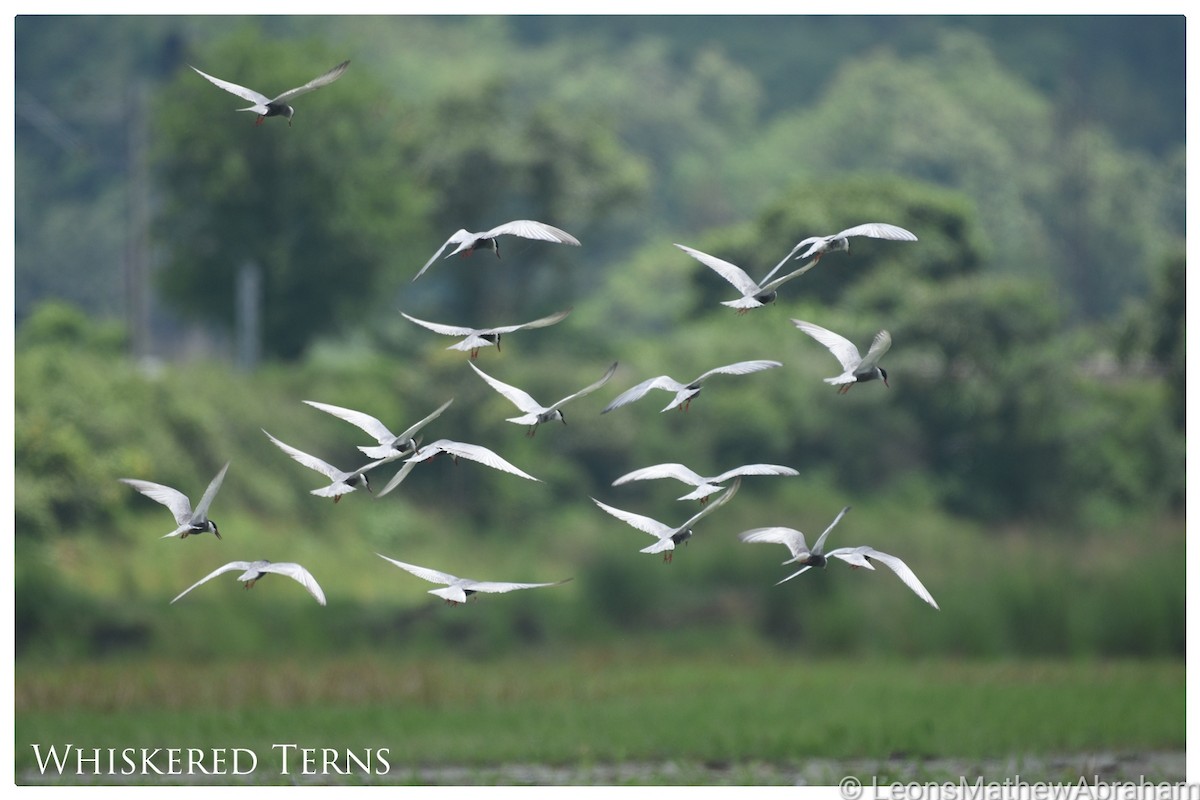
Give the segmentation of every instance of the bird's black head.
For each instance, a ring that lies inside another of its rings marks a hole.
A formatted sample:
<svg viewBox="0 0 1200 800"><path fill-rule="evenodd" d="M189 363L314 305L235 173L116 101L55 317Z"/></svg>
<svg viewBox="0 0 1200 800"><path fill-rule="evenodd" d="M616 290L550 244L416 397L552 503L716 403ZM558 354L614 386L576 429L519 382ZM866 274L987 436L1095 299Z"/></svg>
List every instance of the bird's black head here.
<svg viewBox="0 0 1200 800"><path fill-rule="evenodd" d="M292 120L294 113L294 108L289 105L284 105L282 113L288 119L289 128L292 124Z"/></svg>
<svg viewBox="0 0 1200 800"><path fill-rule="evenodd" d="M217 525L213 520L209 520L209 524L211 527L212 531L218 540L221 540L222 538Z"/></svg>
<svg viewBox="0 0 1200 800"><path fill-rule="evenodd" d="M885 387L890 388L888 381L888 372L880 366L879 370L881 377Z"/></svg>

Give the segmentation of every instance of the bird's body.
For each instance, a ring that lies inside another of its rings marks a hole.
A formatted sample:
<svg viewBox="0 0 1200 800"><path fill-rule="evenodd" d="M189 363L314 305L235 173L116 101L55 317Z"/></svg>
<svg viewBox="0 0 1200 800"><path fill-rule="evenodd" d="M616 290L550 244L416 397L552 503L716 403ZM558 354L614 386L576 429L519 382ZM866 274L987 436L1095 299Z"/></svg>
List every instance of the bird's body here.
<svg viewBox="0 0 1200 800"><path fill-rule="evenodd" d="M573 400L584 396L600 388L611 378L618 365L615 361L600 379L586 387L561 399L549 406L543 406L523 390L500 381L488 375L471 363L471 368L490 386L516 406L523 413L519 416L507 419L512 423L530 426L527 435L534 436L537 428L542 423L558 420L565 424L565 418L560 407Z"/></svg>
<svg viewBox="0 0 1200 800"><path fill-rule="evenodd" d="M539 328L552 325L564 319L572 310L568 309L533 321L521 324L489 328L472 328L448 325L420 320L401 311L402 316L416 324L440 334L464 338L460 341L446 348L469 352L471 361L476 359L479 349L494 345L499 352L502 335L522 330Z"/></svg>
<svg viewBox="0 0 1200 800"><path fill-rule="evenodd" d="M641 549L642 553L664 553L664 561L668 563L672 561L674 548L679 544L684 543L692 537L694 525L701 519L731 500L740 486L741 479L739 477L718 499L707 505L681 525L673 528L651 518L609 506L594 498L593 502L603 510L637 529L656 537L657 541L653 544Z"/></svg>
<svg viewBox="0 0 1200 800"><path fill-rule="evenodd" d="M316 457L303 452L279 440L264 430L264 434L278 447L299 463L328 477L331 482L328 486L311 490L311 494L324 497L332 497L335 503L339 502L342 496L361 488L371 491L367 472L391 459L379 459L352 471L343 471Z"/></svg>
<svg viewBox="0 0 1200 800"><path fill-rule="evenodd" d="M689 383L682 383L666 375L659 376L642 382L623 392L605 407L601 413L605 413L638 400L654 389L660 389L675 393L674 399L662 410L664 412L678 407L686 411L690 406L690 402L700 393L704 381L712 375L721 374L746 374L781 366L781 362L765 360L751 360L711 369Z"/></svg>
<svg viewBox="0 0 1200 800"><path fill-rule="evenodd" d="M414 454L419 445L419 440L414 436L426 425L438 417L454 401L451 399L420 421L397 435L392 433L381 421L367 414L342 407L306 400L302 402L351 423L377 439L378 444L374 446L359 446L358 449L370 458L379 460L384 463Z"/></svg>
<svg viewBox="0 0 1200 800"><path fill-rule="evenodd" d="M816 262L808 264L774 280L768 280L775 273L774 268L761 283L753 281L746 272L736 265L681 244L674 245L720 275L736 288L743 295L738 300L722 301L722 304L736 309L739 314L743 314L750 310L761 307L776 300L778 287L784 283L807 272ZM787 261L786 257L781 264Z"/></svg>
<svg viewBox="0 0 1200 800"><path fill-rule="evenodd" d="M861 383L879 379L888 387L888 374L886 370L878 366L879 359L889 350L893 339L888 331L882 330L877 333L866 355L861 356L856 346L847 339L824 328L808 322L793 319L792 324L825 346L838 360L843 368L843 374L824 379L826 383L839 386L839 394L844 394L856 383Z"/></svg>
<svg viewBox="0 0 1200 800"><path fill-rule="evenodd" d="M936 601L908 566L901 559L866 546L838 548L825 553L824 544L830 532L848 511L849 507L843 509L823 533L811 549L806 546L804 534L796 529L784 527L772 527L749 530L738 535L741 541L751 543L776 543L786 545L792 557L782 564L798 563L803 565L800 569L778 582L777 585L790 580L813 568L826 568L830 558L837 558L850 564L852 568L874 569L873 560L882 563L890 569L918 596L933 607L938 608Z"/></svg>
<svg viewBox="0 0 1200 800"><path fill-rule="evenodd" d="M236 561L225 564L183 591L171 601L172 604L200 585L223 573L236 570L244 570L237 578L247 589L252 588L256 581L265 575L271 573L284 575L300 583L322 606L326 605L326 598L320 586L309 572L299 564L287 562L274 563L266 560L253 561L255 562Z"/></svg>
<svg viewBox="0 0 1200 800"><path fill-rule="evenodd" d="M465 603L468 597L476 593L505 593L516 590L548 587L560 585L571 580L570 578L560 581L545 583L522 583L478 581L399 561L377 553L383 559L431 583L444 584L445 588L429 590L428 593L441 597L450 605Z"/></svg>
<svg viewBox="0 0 1200 800"><path fill-rule="evenodd" d="M347 60L327 72L304 85L287 91L272 99L254 90L211 76L192 66L193 70L217 86L253 104L249 107L237 110L253 112L258 115L256 125L261 124L265 118L275 116L284 116L291 126L294 109L287 101L305 93L329 84L338 79L346 70L350 62Z"/></svg>
<svg viewBox="0 0 1200 800"><path fill-rule="evenodd" d="M613 482L613 486L621 485L632 481L665 478L671 478L693 486L694 490L678 498L678 500L689 500L696 499L705 504L711 495L724 490L723 483L732 478L751 475L770 475L793 476L800 474L790 467L768 464L751 464L738 467L712 477L704 477L684 465L676 463L663 463L636 470L620 477Z"/></svg>
<svg viewBox="0 0 1200 800"><path fill-rule="evenodd" d="M461 229L454 233L435 253L418 272L412 280L418 279L451 244L458 245L446 257L458 254L469 256L476 250L481 248L491 250L499 259L500 255L498 238L503 235L512 235L530 239L579 246L580 241L567 232L553 226L533 220L515 220L498 226L487 231L474 233Z"/></svg>
<svg viewBox="0 0 1200 800"><path fill-rule="evenodd" d="M400 469L376 497L381 498L389 493L403 481L417 464L427 461L441 454L448 454L456 464L459 458L463 458L534 481L539 480L516 467L487 448L478 445L442 439L421 447L412 456L408 458Z"/></svg>
<svg viewBox="0 0 1200 800"><path fill-rule="evenodd" d="M193 510L187 497L180 492L164 485L135 479L120 479L120 481L134 488L141 493L165 506L172 512L177 525L176 529L166 534L161 538L169 538L173 537L186 538L190 535L212 532L218 540L222 538L217 525L206 514L222 483L229 465L228 461L210 483L201 499Z"/></svg>

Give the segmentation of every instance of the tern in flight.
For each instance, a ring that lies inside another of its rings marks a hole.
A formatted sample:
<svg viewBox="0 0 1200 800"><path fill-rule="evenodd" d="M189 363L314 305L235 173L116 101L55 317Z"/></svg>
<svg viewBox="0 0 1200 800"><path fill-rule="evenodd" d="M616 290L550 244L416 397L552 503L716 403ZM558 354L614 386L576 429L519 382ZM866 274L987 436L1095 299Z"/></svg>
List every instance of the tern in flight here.
<svg viewBox="0 0 1200 800"><path fill-rule="evenodd" d="M273 116L284 116L291 127L294 109L287 101L308 92L327 85L338 79L347 69L351 61L347 60L320 76L300 87L289 90L271 99L254 90L214 77L192 66L193 70L217 86L254 104L252 106L237 110L254 112L258 117L255 124L260 126L265 118Z"/></svg>
<svg viewBox="0 0 1200 800"><path fill-rule="evenodd" d="M370 458L379 459L384 463L413 454L419 445L419 440L414 438L418 431L435 419L454 401L451 399L427 416L398 435L394 434L379 420L365 413L337 406L306 400L302 402L351 423L377 439L378 446L361 446L357 448Z"/></svg>
<svg viewBox="0 0 1200 800"><path fill-rule="evenodd" d="M229 465L228 461L212 480L194 510L187 497L180 492L164 485L136 479L119 479L141 493L165 506L172 512L178 527L160 538L180 537L185 538L190 535L210 532L214 534L218 540L222 538L216 523L208 518L207 512L222 483Z"/></svg>
<svg viewBox="0 0 1200 800"><path fill-rule="evenodd" d="M874 569L873 560L882 563L890 569L915 593L924 601L938 609L937 604L928 591L908 566L901 559L866 546L839 548L824 553L824 544L830 532L848 511L847 507L842 510L809 550L806 544L804 535L800 530L784 527L771 527L749 530L737 535L741 541L751 543L776 543L785 545L793 557L781 563L799 563L804 565L797 571L777 583L781 584L815 567L826 568L830 558L838 558L850 564L852 568Z"/></svg>
<svg viewBox="0 0 1200 800"><path fill-rule="evenodd" d="M533 321L521 324L489 328L471 328L430 322L413 317L401 311L402 316L414 323L440 334L457 337L463 337L461 341L451 345L446 348L469 352L470 359L475 360L480 349L494 345L499 352L502 335L522 330L541 328L555 324L563 319L570 313L571 308Z"/></svg>
<svg viewBox="0 0 1200 800"><path fill-rule="evenodd" d="M263 430L264 434L277 446L299 463L328 477L331 483L327 486L311 490L311 494L324 497L332 497L335 503L339 502L342 495L350 493L360 488L365 488L370 492L370 485L366 472L392 459L379 459L352 471L342 471L322 460L290 446Z"/></svg>
<svg viewBox="0 0 1200 800"><path fill-rule="evenodd" d="M789 254L788 258L803 248L803 252L794 257L798 260L812 258L811 266L815 266L825 254L835 252L849 252L849 238L855 236L864 236L870 238L905 241L917 241L915 234L898 226L886 223L865 223L844 230L834 235L809 237L799 242ZM763 280L767 281L783 265L782 261Z"/></svg>
<svg viewBox="0 0 1200 800"><path fill-rule="evenodd" d="M417 464L427 461L443 453L449 455L456 465L459 458L463 458L534 481L540 481L516 467L487 448L477 445L442 439L420 448L409 458L404 463L401 468L375 497L380 498L386 495L398 486L408 475Z"/></svg>
<svg viewBox="0 0 1200 800"><path fill-rule="evenodd" d="M731 263L694 249L680 244L674 245L716 272L741 292L742 297L736 300L722 301L722 304L737 309L737 314L743 314L750 310L762 307L776 300L778 287L788 281L805 273L815 265L814 261L773 280L768 280L778 267L771 271L761 284L757 283L741 268ZM787 261L787 256L781 264Z"/></svg>
<svg viewBox="0 0 1200 800"><path fill-rule="evenodd" d="M511 591L556 586L568 582L570 578L559 581L546 583L523 583L478 581L468 578L462 578L446 573L396 560L378 553L380 557L418 577L432 583L444 584L445 588L431 589L428 593L441 597L450 605L464 604L468 597L476 593L506 593Z"/></svg>
<svg viewBox="0 0 1200 800"><path fill-rule="evenodd" d="M514 235L528 239L580 246L579 240L565 231L541 222L530 220L515 220L501 225L484 232L473 233L461 228L449 238L425 264L412 280L419 278L452 243L458 247L449 253L446 258L458 254L468 256L478 248L490 249L499 259L500 255L498 237L502 235Z"/></svg>
<svg viewBox="0 0 1200 800"><path fill-rule="evenodd" d="M326 605L326 598L320 586L309 572L299 564L286 562L275 563L265 560L253 561L255 562L241 561L231 562L215 570L183 591L171 601L172 604L197 587L223 573L236 570L243 570L243 574L239 575L237 579L243 583L246 589L252 588L257 581L266 574L271 573L284 575L293 579L305 587L309 592L322 606Z"/></svg>
<svg viewBox="0 0 1200 800"><path fill-rule="evenodd" d="M678 527L673 528L651 518L609 506L593 498L593 502L606 512L639 530L656 537L657 541L653 544L641 549L643 553L664 553L664 562L671 563L674 550L678 544L687 542L693 535L693 527L698 521L726 503L735 495L742 481L738 477L726 492Z"/></svg>
<svg viewBox="0 0 1200 800"><path fill-rule="evenodd" d="M633 481L666 478L671 478L696 487L694 490L676 499L687 500L697 499L705 504L710 496L725 489L721 484L732 478L753 475L771 475L794 476L799 474L797 470L785 466L770 464L749 464L734 468L713 477L703 477L689 468L679 463L662 463L633 471L616 479L612 485L617 486Z"/></svg>
<svg viewBox="0 0 1200 800"><path fill-rule="evenodd" d="M616 370L617 362L614 362L601 378L588 386L559 400L548 407L542 406L527 393L520 389L502 382L486 374L472 363L469 364L481 378L523 412L520 416L506 419L511 422L530 426L527 432L527 436L534 436L539 425L556 419L566 424L561 407L570 401L586 395L598 389L608 381Z"/></svg>
<svg viewBox="0 0 1200 800"><path fill-rule="evenodd" d="M829 349L842 365L843 373L837 376L823 379L826 383L839 386L838 394L846 394L854 384L879 379L889 388L887 371L878 366L878 362L891 346L892 340L889 331L881 330L876 334L866 355L862 356L855 345L847 339L824 328L808 322L792 319L793 324Z"/></svg>
<svg viewBox="0 0 1200 800"><path fill-rule="evenodd" d="M675 393L674 399L661 411L667 411L680 406L683 411L687 411L691 402L701 391L703 382L712 375L721 374L741 375L781 366L782 362L767 360L751 360L718 367L704 373L686 385L666 375L649 379L634 386L618 396L603 409L601 413L605 413L638 400L654 389L660 389Z"/></svg>

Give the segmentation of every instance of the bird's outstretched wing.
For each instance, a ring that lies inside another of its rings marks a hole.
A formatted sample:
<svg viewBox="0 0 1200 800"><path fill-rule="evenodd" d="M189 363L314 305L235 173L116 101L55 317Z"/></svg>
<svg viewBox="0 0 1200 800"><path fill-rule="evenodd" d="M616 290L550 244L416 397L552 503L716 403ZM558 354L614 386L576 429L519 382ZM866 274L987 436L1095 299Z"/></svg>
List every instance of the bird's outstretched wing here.
<svg viewBox="0 0 1200 800"><path fill-rule="evenodd" d="M164 485L142 480L120 478L120 482L125 483L144 495L167 507L171 512L178 525L188 525L192 517L192 509L189 499L179 491Z"/></svg>
<svg viewBox="0 0 1200 800"><path fill-rule="evenodd" d="M284 575L291 578L299 583L323 606L327 604L323 591L311 573L299 564L288 562L272 563L257 566L260 571Z"/></svg>
<svg viewBox="0 0 1200 800"><path fill-rule="evenodd" d="M215 85L247 101L264 107L272 101L257 91L212 76L198 69L193 66L189 65L197 73Z"/></svg>
<svg viewBox="0 0 1200 800"><path fill-rule="evenodd" d="M502 382L488 375L469 361L469 366L487 383L496 391L507 399L523 412L529 414L539 414L546 410L526 392L518 388Z"/></svg>
<svg viewBox="0 0 1200 800"><path fill-rule="evenodd" d="M461 579L450 574L400 561L377 553L378 556L391 563L428 582L449 585L453 584Z"/></svg>
<svg viewBox="0 0 1200 800"><path fill-rule="evenodd" d="M616 486L633 481L666 478L671 478L690 485L698 486L706 482L705 478L684 465L677 463L663 463L642 468L628 473L613 481L612 485Z"/></svg>
<svg viewBox="0 0 1200 800"><path fill-rule="evenodd" d="M488 593L504 593L517 590L538 588L556 586L568 582L573 579L569 578L560 581L543 583L528 583L473 581L466 581L463 585L464 589Z"/></svg>
<svg viewBox="0 0 1200 800"><path fill-rule="evenodd" d="M673 392L686 388L685 385L666 375L661 375L644 381L632 387L619 395L604 408L601 413L607 413L612 410L634 402L644 396L653 389L662 389Z"/></svg>
<svg viewBox="0 0 1200 800"><path fill-rule="evenodd" d="M365 413L346 408L314 401L304 400L304 403L348 422L363 430L374 438L381 444L391 441L394 437L387 427L378 419Z"/></svg>
<svg viewBox="0 0 1200 800"><path fill-rule="evenodd" d="M457 458L463 458L534 481L540 480L516 467L489 449L479 445L442 439L428 446L435 447L444 452ZM416 460L415 454L412 460Z"/></svg>
<svg viewBox="0 0 1200 800"><path fill-rule="evenodd" d="M788 281L805 273L815 266L817 263L810 263L802 266L774 280L764 283L759 290L764 293L772 291ZM774 274L773 270L770 274Z"/></svg>
<svg viewBox="0 0 1200 800"><path fill-rule="evenodd" d="M485 334L504 334L527 329L534 329L549 326L555 324L563 319L570 314L572 309L569 308L533 321L520 324L482 329L470 332Z"/></svg>
<svg viewBox="0 0 1200 800"><path fill-rule="evenodd" d="M325 73L310 81L302 86L286 91L269 102L284 102L298 96L329 84L341 77L348 67L350 61L346 60Z"/></svg>
<svg viewBox="0 0 1200 800"><path fill-rule="evenodd" d="M792 579L798 576L812 568L806 565L797 571L777 582L776 585L779 585Z"/></svg>
<svg viewBox="0 0 1200 800"><path fill-rule="evenodd" d="M781 362L769 360L749 360L714 368L704 373L694 380L691 384L698 384L714 374L746 374L782 366Z"/></svg>
<svg viewBox="0 0 1200 800"><path fill-rule="evenodd" d="M576 246L580 245L580 241L567 232L553 226L533 220L514 220L495 227L480 236L484 238L494 238L500 235L514 235L528 239L554 242Z"/></svg>
<svg viewBox="0 0 1200 800"><path fill-rule="evenodd" d="M816 542L813 548L813 552L819 554L823 553L824 544L828 536L834 527L839 523L846 513L850 510L850 505L843 508L831 523L823 532Z"/></svg>
<svg viewBox="0 0 1200 800"><path fill-rule="evenodd" d="M721 483L733 477L744 476L759 476L766 475L795 476L799 474L797 470L786 466L770 464L747 464L726 471L708 480L715 483Z"/></svg>
<svg viewBox="0 0 1200 800"><path fill-rule="evenodd" d="M414 323L440 334L451 336L468 336L480 332L475 329L466 327L449 325L440 323L430 322L413 317L404 312L400 312L402 316Z"/></svg>
<svg viewBox="0 0 1200 800"><path fill-rule="evenodd" d="M213 479L210 483L201 499L195 508L192 515L192 521L202 519L206 519L208 510L222 484L224 477L231 462L227 462Z"/></svg>
<svg viewBox="0 0 1200 800"><path fill-rule="evenodd" d="M849 561L855 555L860 555L879 562L891 569L907 586L923 600L935 608L939 607L928 591L907 564L897 557L882 552L868 546L852 548L845 548L830 552L829 556L836 557Z"/></svg>
<svg viewBox="0 0 1200 800"><path fill-rule="evenodd" d="M374 494L376 499L380 499L388 494L398 486L408 475L419 462L409 459L404 462L396 473L389 481L382 490Z"/></svg>
<svg viewBox="0 0 1200 800"><path fill-rule="evenodd" d="M613 375L618 365L618 362L614 362L602 377L593 383L582 389L557 401L546 410L555 410L573 400L591 393L603 386Z"/></svg>
<svg viewBox="0 0 1200 800"><path fill-rule="evenodd" d="M219 575L234 570L241 570L245 571L251 567L251 562L243 561L235 561L226 564L218 568L186 589L174 598L170 603L173 604L192 590Z"/></svg>
<svg viewBox="0 0 1200 800"><path fill-rule="evenodd" d="M739 267L731 263L686 246L676 243L675 246L716 272L744 295L758 294L761 290L758 284L753 281L746 272Z"/></svg>
<svg viewBox="0 0 1200 800"><path fill-rule="evenodd" d="M892 338L889 332L885 330L881 330L875 336L867 353L863 358L858 368L861 370L868 370L877 366L878 362L881 358L890 348L892 344Z"/></svg>
<svg viewBox="0 0 1200 800"><path fill-rule="evenodd" d="M440 416L453 401L453 397L444 403L434 411L422 419L399 434L399 438L404 439L411 438L426 425Z"/></svg>
<svg viewBox="0 0 1200 800"><path fill-rule="evenodd" d="M466 242L475 236L464 229L460 229L446 240L443 244L429 259L412 279L413 282L420 277L437 259L448 246L452 244Z"/></svg>
<svg viewBox="0 0 1200 800"><path fill-rule="evenodd" d="M612 507L593 498L594 502L604 511L641 531L660 538L671 533L672 529L668 526L651 518Z"/></svg>
<svg viewBox="0 0 1200 800"><path fill-rule="evenodd" d="M804 534L798 530L786 527L765 527L748 530L738 534L739 541L750 543L775 543L784 545L789 551L793 558L785 563L807 556L810 551L806 543Z"/></svg>
<svg viewBox="0 0 1200 800"><path fill-rule="evenodd" d="M792 319L792 324L828 348L846 371L852 371L861 363L862 359L857 347L847 339L817 325L801 320Z"/></svg>
<svg viewBox="0 0 1200 800"><path fill-rule="evenodd" d="M871 238L910 241L916 241L917 237L909 231L898 226L885 223L866 223L843 230L831 238L845 238L853 236L865 236Z"/></svg>
<svg viewBox="0 0 1200 800"><path fill-rule="evenodd" d="M343 472L318 458L297 449L277 439L263 429L264 434L278 447L298 462L307 467L323 474L332 480L339 480Z"/></svg>

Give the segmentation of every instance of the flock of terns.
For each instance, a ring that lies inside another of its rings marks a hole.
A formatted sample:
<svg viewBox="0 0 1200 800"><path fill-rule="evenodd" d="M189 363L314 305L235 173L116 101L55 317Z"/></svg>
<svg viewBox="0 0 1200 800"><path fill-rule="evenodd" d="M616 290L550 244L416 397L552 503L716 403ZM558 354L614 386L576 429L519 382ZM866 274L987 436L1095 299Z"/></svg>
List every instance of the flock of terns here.
<svg viewBox="0 0 1200 800"><path fill-rule="evenodd" d="M402 458L404 463L376 498L392 492L416 466L444 453L454 461L465 459L533 481L538 480L484 446L444 439L422 446L419 432L445 412L452 399L397 435L380 420L363 412L309 400L304 403L356 426L376 441L357 448L372 461L353 470L343 470L285 443L264 430L266 437L291 458L328 479L328 484L310 492L337 501L360 488L372 491L367 472ZM699 502L701 509L681 524L673 527L646 516L619 509L592 498L601 510L656 539L640 552L662 554L669 563L677 546L691 538L695 524L733 500L744 476L795 476L799 472L783 465L750 463L707 478L676 462L639 468L612 481L614 486L641 480L672 478L693 488L678 500ZM825 254L848 251L852 236L915 242L916 236L903 228L883 223L867 223L827 236L809 237L799 242L761 281L754 281L742 268L684 245L675 246L721 275L742 295L723 304L742 314L775 301L779 287L813 268ZM461 340L447 348L469 352L469 366L483 381L522 412L507 421L527 427L527 436L534 436L539 425L555 421L566 423L562 407L603 387L617 370L615 361L597 381L546 406L521 389L494 378L474 365L480 349L500 345L502 334L554 325L567 317L569 309L527 323L493 328L474 328L433 323L401 313L414 324ZM742 542L782 544L792 556L782 564L799 564L800 568L777 583L783 583L815 567L825 568L830 558L840 559L854 568L874 569L876 562L889 568L921 599L937 609L935 600L903 560L868 546L823 549L830 532L850 509L845 507L809 549L802 531L786 527L761 527L738 534ZM807 321L791 320L796 327L829 349L843 368L839 375L823 379L844 394L856 383L889 379L879 362L892 344L886 329L876 335L865 356L846 338ZM160 484L134 479L119 480L170 510L177 524L163 539L210 533L221 540L220 530L208 513L230 465L225 463L194 508L185 494ZM479 233L457 230L419 270L413 280L425 273L451 245L456 245L444 258L484 249L500 257L499 240L503 235L579 247L579 239L558 228L533 220L516 220ZM686 411L708 378L717 375L743 375L782 366L778 361L750 360L716 367L685 383L666 375L649 378L622 392L603 409L602 414L635 402L657 388L673 395L663 412L677 408ZM470 595L555 586L570 580L542 583L476 581L376 554L381 558L419 578L443 586L429 591L451 604L464 603ZM191 68L217 86L254 104L241 110L257 114L256 126L270 116L284 116L290 125L295 111L287 101L340 79L350 63L346 61L309 82L273 98ZM226 572L241 571L237 578L248 589L266 574L282 574L300 583L322 606L326 595L310 572L298 563L230 561L189 586L172 600L173 604L197 587ZM804 262L801 267L771 279L790 259Z"/></svg>

